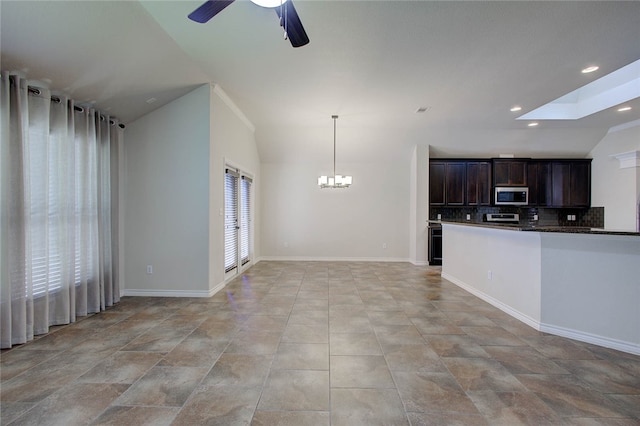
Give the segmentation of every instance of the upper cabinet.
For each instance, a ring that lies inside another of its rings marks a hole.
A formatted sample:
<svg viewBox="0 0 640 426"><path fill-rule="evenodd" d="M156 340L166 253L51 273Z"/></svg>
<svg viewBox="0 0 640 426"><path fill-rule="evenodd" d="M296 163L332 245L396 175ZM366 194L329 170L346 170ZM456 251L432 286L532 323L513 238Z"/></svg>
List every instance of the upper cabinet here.
<svg viewBox="0 0 640 426"><path fill-rule="evenodd" d="M550 207L590 207L591 181L591 160L555 160L551 162L551 202Z"/></svg>
<svg viewBox="0 0 640 426"><path fill-rule="evenodd" d="M430 205L447 206L461 206L465 205L465 187L466 163L463 161L431 161L429 169Z"/></svg>
<svg viewBox="0 0 640 426"><path fill-rule="evenodd" d="M530 160L527 166L528 183L529 193L529 205L534 207L539 206L547 206L551 204L551 161L547 160Z"/></svg>
<svg viewBox="0 0 640 426"><path fill-rule="evenodd" d="M591 183L591 159L431 159L429 168L430 184L430 204L434 206L491 206L493 202L492 197L493 186L527 186L529 190L529 207L578 208L590 207Z"/></svg>
<svg viewBox="0 0 640 426"><path fill-rule="evenodd" d="M494 186L527 186L527 167L528 161L524 159L493 159L493 166Z"/></svg>
<svg viewBox="0 0 640 426"><path fill-rule="evenodd" d="M466 205L473 206L490 206L492 202L491 191L492 193L492 181L491 162L487 161L466 161Z"/></svg>

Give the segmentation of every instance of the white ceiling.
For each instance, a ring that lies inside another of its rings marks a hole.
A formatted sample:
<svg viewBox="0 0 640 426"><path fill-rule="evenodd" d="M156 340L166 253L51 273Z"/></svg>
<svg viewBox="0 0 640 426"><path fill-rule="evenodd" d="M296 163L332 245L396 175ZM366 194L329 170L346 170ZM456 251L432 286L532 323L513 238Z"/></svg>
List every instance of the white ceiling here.
<svg viewBox="0 0 640 426"><path fill-rule="evenodd" d="M284 39L274 11L238 0L206 24L197 24L185 18L202 1L0 1L1 24L2 70L20 70L32 79L42 81L82 102L91 102L127 123L207 82L219 84L256 127L256 137L262 162L295 161L308 162L331 156L333 136L332 114L337 114L338 162L373 162L396 157L406 158L414 144L430 144L435 155L489 156L504 153L533 156L552 155L586 155L611 127L640 119L640 98L629 102L635 109L623 114L612 108L579 120L543 121L534 130L515 118L640 58L640 2L529 2L385 1L293 0L311 42L296 50ZM580 74L581 68L594 63L601 67L594 74ZM515 103L524 108L518 115L508 110ZM423 114L414 112L423 105L430 108Z"/></svg>

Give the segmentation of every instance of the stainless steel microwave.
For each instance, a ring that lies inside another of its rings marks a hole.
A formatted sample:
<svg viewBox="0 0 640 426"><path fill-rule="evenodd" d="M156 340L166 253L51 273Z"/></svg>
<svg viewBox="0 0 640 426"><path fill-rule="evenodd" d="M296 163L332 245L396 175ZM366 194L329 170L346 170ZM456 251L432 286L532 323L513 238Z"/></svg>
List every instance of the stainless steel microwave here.
<svg viewBox="0 0 640 426"><path fill-rule="evenodd" d="M512 205L519 206L528 205L528 199L529 191L528 187L495 187L494 200L494 205Z"/></svg>

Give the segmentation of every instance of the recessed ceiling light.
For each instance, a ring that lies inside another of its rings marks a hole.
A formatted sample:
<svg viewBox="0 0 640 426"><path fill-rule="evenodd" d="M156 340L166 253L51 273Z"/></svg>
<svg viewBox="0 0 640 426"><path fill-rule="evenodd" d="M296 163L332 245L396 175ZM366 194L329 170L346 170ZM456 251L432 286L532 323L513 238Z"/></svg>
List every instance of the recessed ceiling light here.
<svg viewBox="0 0 640 426"><path fill-rule="evenodd" d="M423 107L419 107L416 111L416 113L423 113L429 110L432 107L426 106L421 106Z"/></svg>
<svg viewBox="0 0 640 426"><path fill-rule="evenodd" d="M528 127L533 127L538 126L539 123L537 122L532 122L528 124Z"/></svg>
<svg viewBox="0 0 640 426"><path fill-rule="evenodd" d="M522 107L518 105L516 105L510 108L511 113L512 112L516 112L522 110Z"/></svg>
<svg viewBox="0 0 640 426"><path fill-rule="evenodd" d="M619 112L622 112L631 110L633 108L630 106L624 106L626 107L622 107L616 110Z"/></svg>
<svg viewBox="0 0 640 426"><path fill-rule="evenodd" d="M590 66L583 69L580 71L584 74L591 73L598 70L599 68L599 66L597 66L593 65L595 66Z"/></svg>

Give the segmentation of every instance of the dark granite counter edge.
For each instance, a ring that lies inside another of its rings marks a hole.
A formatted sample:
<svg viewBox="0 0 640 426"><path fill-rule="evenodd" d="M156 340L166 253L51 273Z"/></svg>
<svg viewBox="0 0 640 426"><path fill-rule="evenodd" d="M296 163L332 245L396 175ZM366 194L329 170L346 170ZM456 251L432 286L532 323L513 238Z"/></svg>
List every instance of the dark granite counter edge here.
<svg viewBox="0 0 640 426"><path fill-rule="evenodd" d="M601 228L555 226L525 226L517 224L505 224L481 222L459 221L448 221L428 220L429 226L448 224L479 227L505 230L529 232L541 232L564 233L587 234L609 235L640 236L640 232L615 230L609 230Z"/></svg>

